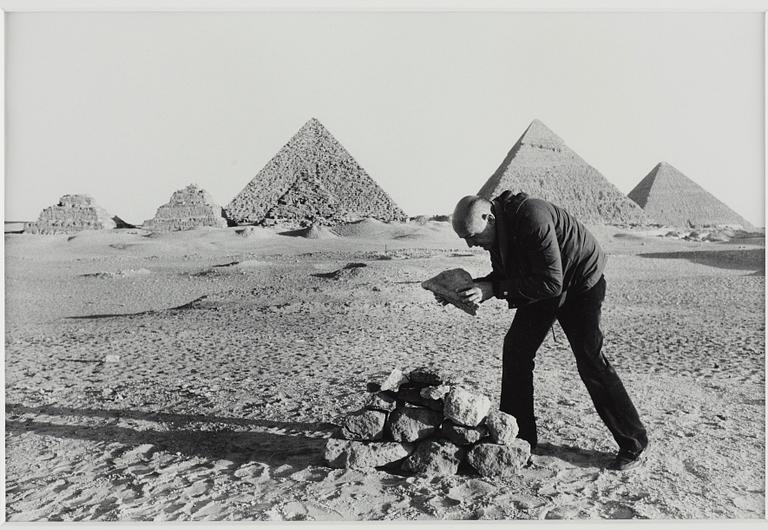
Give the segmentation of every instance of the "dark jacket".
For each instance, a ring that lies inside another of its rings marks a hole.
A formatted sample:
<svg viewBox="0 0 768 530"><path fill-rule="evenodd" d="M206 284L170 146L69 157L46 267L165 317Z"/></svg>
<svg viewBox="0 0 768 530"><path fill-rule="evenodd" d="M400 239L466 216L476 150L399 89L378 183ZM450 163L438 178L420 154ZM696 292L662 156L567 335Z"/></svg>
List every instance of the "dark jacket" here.
<svg viewBox="0 0 768 530"><path fill-rule="evenodd" d="M538 300L559 296L566 291L578 293L588 290L598 282L604 271L606 255L593 235L574 217L564 210L546 201L529 197L524 193L514 194L510 191L505 191L492 201L492 212L495 218L496 242L490 251L493 271L486 277L478 279L492 282L494 296L508 301L509 307L519 307Z"/></svg>

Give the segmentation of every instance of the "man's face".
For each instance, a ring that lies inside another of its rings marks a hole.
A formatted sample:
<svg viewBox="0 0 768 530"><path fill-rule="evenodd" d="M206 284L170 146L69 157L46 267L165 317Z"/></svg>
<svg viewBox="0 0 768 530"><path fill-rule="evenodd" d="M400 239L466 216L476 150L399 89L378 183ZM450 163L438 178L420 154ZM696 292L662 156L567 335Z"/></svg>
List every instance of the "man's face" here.
<svg viewBox="0 0 768 530"><path fill-rule="evenodd" d="M479 226L475 230L471 230L461 236L470 248L477 246L489 251L495 242L495 226L493 216L488 216L485 220L484 218L485 223L481 230Z"/></svg>

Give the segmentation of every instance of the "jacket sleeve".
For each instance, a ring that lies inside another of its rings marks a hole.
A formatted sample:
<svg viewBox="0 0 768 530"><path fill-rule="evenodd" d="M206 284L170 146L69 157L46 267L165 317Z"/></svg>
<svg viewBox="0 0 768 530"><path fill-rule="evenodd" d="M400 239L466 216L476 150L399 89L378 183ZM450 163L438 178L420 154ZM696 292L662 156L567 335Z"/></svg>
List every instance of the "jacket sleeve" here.
<svg viewBox="0 0 768 530"><path fill-rule="evenodd" d="M497 290L497 286L501 285L506 279L501 260L497 250L495 249L490 251L492 270L488 275L474 279L475 282L491 282L493 285L494 296L498 298L504 298L500 296L501 290Z"/></svg>
<svg viewBox="0 0 768 530"><path fill-rule="evenodd" d="M539 300L557 296L562 293L563 279L562 262L554 222L548 212L539 208L532 208L530 212L519 221L516 240L513 251L524 265L525 273L519 277L505 278L494 285L494 294L499 298L507 299L511 307L518 307Z"/></svg>

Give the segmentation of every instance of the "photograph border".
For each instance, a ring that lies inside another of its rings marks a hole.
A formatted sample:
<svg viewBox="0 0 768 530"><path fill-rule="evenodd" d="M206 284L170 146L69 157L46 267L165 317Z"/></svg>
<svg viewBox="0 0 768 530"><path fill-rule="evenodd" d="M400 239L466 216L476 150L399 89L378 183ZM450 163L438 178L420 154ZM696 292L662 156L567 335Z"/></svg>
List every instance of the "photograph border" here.
<svg viewBox="0 0 768 530"><path fill-rule="evenodd" d="M764 42L763 53L763 208L768 202L768 191L765 186L766 156L768 149L768 91L768 69L765 64L768 53L768 0L563 0L313 0L45 0L0 0L0 39L3 82L0 86L0 96L5 104L6 70L6 33L7 15L17 13L74 12L123 13L162 12L261 12L306 13L360 12L371 13L400 12L409 13L450 12L549 13L556 14L575 13L762 13ZM693 520L689 521L644 521L658 527L670 525L679 528L720 525L765 528L765 520ZM592 528L598 522L602 527L627 524L619 521L549 521L544 527ZM426 529L458 526L471 523L464 521L420 521L419 528ZM3 191L6 183L6 126L0 133L3 147L1 155ZM0 503L4 522L6 505L5 496L5 465L0 470L0 481L3 493ZM294 523L290 525L295 528L316 528L331 527L331 523ZM3 304L0 330L5 336L5 304ZM0 269L5 277L5 249L3 245ZM386 524L392 527L405 527L407 521ZM0 110L3 122L7 127L4 103ZM0 397L0 404L5 413L5 390ZM4 199L0 204L0 211L5 219L5 190ZM764 476L768 478L768 462L764 459ZM5 463L5 444L1 444L0 453ZM0 292L5 300L5 282L1 282ZM511 521L486 521L487 524L505 524ZM0 373L5 383L4 361L0 367ZM75 523L59 523L62 527L79 526ZM5 438L5 422L1 422L0 431ZM537 528L540 523L525 521ZM130 528L141 524L128 522ZM764 407L764 425L768 422ZM768 343L768 329L763 343ZM2 356L5 361L5 342ZM270 527L278 523L265 523ZM768 295L767 287L763 296Z"/></svg>

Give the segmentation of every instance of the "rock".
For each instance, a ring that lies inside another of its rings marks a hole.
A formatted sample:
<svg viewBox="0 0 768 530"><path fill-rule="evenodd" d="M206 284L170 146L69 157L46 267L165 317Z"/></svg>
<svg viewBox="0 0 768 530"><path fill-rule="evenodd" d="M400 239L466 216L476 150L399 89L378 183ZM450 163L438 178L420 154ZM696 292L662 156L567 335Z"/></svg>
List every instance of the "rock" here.
<svg viewBox="0 0 768 530"><path fill-rule="evenodd" d="M399 368L395 368L384 381L380 384L380 390L386 391L387 390L391 390L396 392L402 384L407 383L407 379L405 375Z"/></svg>
<svg viewBox="0 0 768 530"><path fill-rule="evenodd" d="M396 408L397 404L396 399L389 392L377 392L377 393L369 395L365 402L364 407L370 410L376 410L390 412Z"/></svg>
<svg viewBox="0 0 768 530"><path fill-rule="evenodd" d="M420 390L420 394L422 398L433 400L443 400L448 392L450 391L450 386L446 385L441 385L437 386L431 386L425 387Z"/></svg>
<svg viewBox="0 0 768 530"><path fill-rule="evenodd" d="M206 226L223 228L227 226L227 222L223 215L223 209L215 203L211 195L194 184L191 184L185 188L174 192L171 197L169 202L159 207L154 218L145 221L143 228L154 231L172 231L187 230Z"/></svg>
<svg viewBox="0 0 768 530"><path fill-rule="evenodd" d="M401 387L396 395L397 399L407 403L428 408L437 411L442 411L443 405L442 400L426 398L421 395L421 389L413 388Z"/></svg>
<svg viewBox="0 0 768 530"><path fill-rule="evenodd" d="M450 442L442 440L427 440L418 444L415 451L403 462L403 470L414 473L429 475L451 475L456 474L464 452L457 446Z"/></svg>
<svg viewBox="0 0 768 530"><path fill-rule="evenodd" d="M344 467L361 470L384 466L395 463L409 456L413 451L413 445L393 442L366 442L346 440L332 438L327 441L324 457L331 467L340 468Z"/></svg>
<svg viewBox="0 0 768 530"><path fill-rule="evenodd" d="M389 434L393 440L401 442L411 442L426 438L434 433L442 422L442 415L440 412L424 408L410 407L405 407L397 409L391 413L387 422Z"/></svg>
<svg viewBox="0 0 768 530"><path fill-rule="evenodd" d="M444 415L458 424L473 427L477 426L486 416L490 408L490 402L489 398L481 394L474 393L459 387L453 387L444 399Z"/></svg>
<svg viewBox="0 0 768 530"><path fill-rule="evenodd" d="M492 442L500 444L508 444L515 440L519 431L515 417L499 410L494 410L489 413L486 419L485 423L488 429Z"/></svg>
<svg viewBox="0 0 768 530"><path fill-rule="evenodd" d="M107 354L105 357L104 361L107 363L116 363L120 361L120 356L116 354Z"/></svg>
<svg viewBox="0 0 768 530"><path fill-rule="evenodd" d="M447 270L421 283L423 288L441 296L453 305L471 315L476 316L479 305L465 302L459 296L457 292L474 286L471 275L466 270L459 268Z"/></svg>
<svg viewBox="0 0 768 530"><path fill-rule="evenodd" d="M488 436L488 429L482 424L476 427L467 427L455 424L449 420L445 420L442 425L440 431L443 436L455 444L460 446L469 445L476 443Z"/></svg>
<svg viewBox="0 0 768 530"><path fill-rule="evenodd" d="M408 385L417 387L441 385L444 380L441 374L437 370L426 367L419 367L407 373Z"/></svg>
<svg viewBox="0 0 768 530"><path fill-rule="evenodd" d="M342 437L349 440L381 440L383 437L383 431L386 419L386 413L380 411L363 409L347 415L342 421L340 432Z"/></svg>
<svg viewBox="0 0 768 530"><path fill-rule="evenodd" d="M483 443L476 445L467 455L467 462L480 476L491 476L505 478L510 478L516 476L518 471L526 464L530 456L530 446L527 441L517 438L507 445Z"/></svg>

